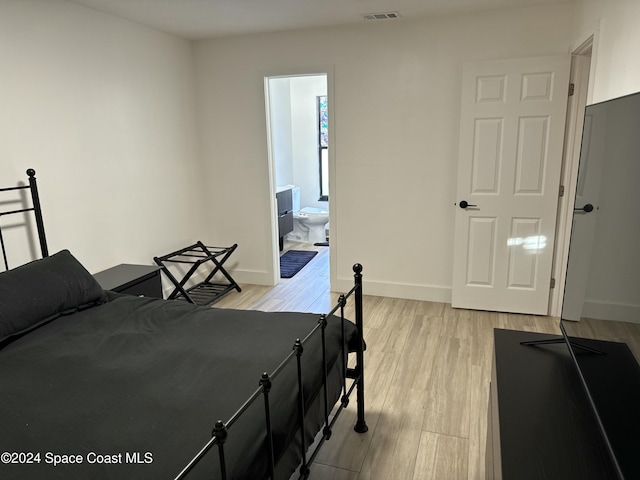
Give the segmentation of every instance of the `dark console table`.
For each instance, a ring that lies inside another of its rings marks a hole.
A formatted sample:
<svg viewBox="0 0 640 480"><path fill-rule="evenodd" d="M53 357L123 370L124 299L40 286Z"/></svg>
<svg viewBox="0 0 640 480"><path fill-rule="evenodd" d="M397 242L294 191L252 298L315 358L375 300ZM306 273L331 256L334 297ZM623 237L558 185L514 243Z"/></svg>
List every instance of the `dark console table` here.
<svg viewBox="0 0 640 480"><path fill-rule="evenodd" d="M617 477L579 377L565 344L529 346L520 343L557 337L557 336L499 329L494 329L495 348L490 394L486 466L486 479L526 480L530 479L595 480L617 479Z"/></svg>
<svg viewBox="0 0 640 480"><path fill-rule="evenodd" d="M110 290L121 293L139 296L145 296L157 298L163 298L160 272L162 267L156 266L137 265L127 264L122 264L97 273L93 275L97 282L106 290Z"/></svg>

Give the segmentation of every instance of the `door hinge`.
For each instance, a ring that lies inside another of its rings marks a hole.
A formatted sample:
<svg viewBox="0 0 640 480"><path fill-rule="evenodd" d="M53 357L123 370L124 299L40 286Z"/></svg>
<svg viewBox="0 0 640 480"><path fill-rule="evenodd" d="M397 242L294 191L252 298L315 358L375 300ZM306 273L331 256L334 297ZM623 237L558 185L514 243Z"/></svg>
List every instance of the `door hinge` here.
<svg viewBox="0 0 640 480"><path fill-rule="evenodd" d="M555 278L551 278L550 283L550 288L553 289L555 288L555 284L556 282Z"/></svg>
<svg viewBox="0 0 640 480"><path fill-rule="evenodd" d="M575 85L574 83L570 83L569 86L569 96L573 96L574 94L575 89Z"/></svg>
<svg viewBox="0 0 640 480"><path fill-rule="evenodd" d="M564 185L560 185L559 192L559 197L563 197L565 192L565 188Z"/></svg>

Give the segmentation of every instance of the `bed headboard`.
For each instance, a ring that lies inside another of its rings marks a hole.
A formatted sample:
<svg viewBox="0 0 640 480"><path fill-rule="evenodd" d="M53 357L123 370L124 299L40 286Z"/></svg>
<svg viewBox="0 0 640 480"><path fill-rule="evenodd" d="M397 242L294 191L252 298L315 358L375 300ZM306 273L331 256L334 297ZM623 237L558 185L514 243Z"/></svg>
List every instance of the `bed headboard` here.
<svg viewBox="0 0 640 480"><path fill-rule="evenodd" d="M24 222L16 224L4 225L5 229L17 226L28 226L28 212L33 212L36 224L41 253L43 258L48 256L48 251L40 202L38 192L34 169L29 169L25 172L28 176L28 185L21 185L10 187L0 188L0 194L2 194L2 200L0 200L0 209L12 205L18 204L23 208L4 210L0 212L0 219L6 216L24 214ZM5 240L2 233L3 225L0 224L0 246L2 250L2 257L5 271L10 269L7 255ZM28 201L25 194L23 196L21 191L29 189L31 196L31 207L28 207ZM6 199L7 192L17 192L20 196Z"/></svg>

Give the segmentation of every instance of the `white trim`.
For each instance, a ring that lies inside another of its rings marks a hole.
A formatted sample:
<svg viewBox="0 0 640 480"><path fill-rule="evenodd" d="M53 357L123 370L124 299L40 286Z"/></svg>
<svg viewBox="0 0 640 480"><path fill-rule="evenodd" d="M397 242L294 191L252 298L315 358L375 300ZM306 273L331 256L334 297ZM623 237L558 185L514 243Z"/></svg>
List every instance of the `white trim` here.
<svg viewBox="0 0 640 480"><path fill-rule="evenodd" d="M363 281L363 294L368 295L424 301L446 303L451 303L451 287L388 282L366 280L366 277ZM335 287L331 290L339 293L349 291L353 286L353 278L344 279L340 278L335 283Z"/></svg>
<svg viewBox="0 0 640 480"><path fill-rule="evenodd" d="M280 276L279 263L279 240L277 236L278 226L278 221L276 199L276 188L274 175L275 167L275 161L273 157L273 143L271 137L271 120L269 98L269 76L262 76L263 86L264 112L267 144L266 146L267 150L269 193L271 240L270 250L272 254L272 264L266 276L268 280L268 285L276 285Z"/></svg>
<svg viewBox="0 0 640 480"><path fill-rule="evenodd" d="M235 269L233 270L229 269L229 273L238 284L249 284L258 285L273 286L276 284L270 281L270 274L266 271ZM161 278L163 297L166 299L174 291L175 285L162 273ZM206 271L204 269L200 271L196 271L187 284L187 288L191 286L204 281L206 277L211 271L210 269ZM227 282L221 276L221 281ZM216 274L216 278L217 280L220 274ZM175 274L178 272L171 272Z"/></svg>
<svg viewBox="0 0 640 480"><path fill-rule="evenodd" d="M563 163L561 178L561 183L564 187L564 196L559 198L554 258L554 263L552 274L556 280L555 287L551 290L550 299L549 315L559 317L561 313L567 265L576 188L584 115L584 109L586 102L590 62L589 57L576 55L572 57L571 77L570 81L575 84L574 95L569 99L565 132Z"/></svg>
<svg viewBox="0 0 640 480"><path fill-rule="evenodd" d="M595 300L593 301L586 300L584 304L581 316L585 318L591 318L601 320L608 320L640 324L640 305L633 305L618 303L604 302Z"/></svg>
<svg viewBox="0 0 640 480"><path fill-rule="evenodd" d="M326 75L327 87L329 135L329 146L328 150L329 160L329 222L331 226L331 239L329 248L330 260L330 284L333 285L336 281L337 252L338 236L336 205L335 154L334 69L334 65L325 65L312 67L286 67L270 70L263 70L259 72L259 78L261 83L264 113L267 136L267 144L265 148L268 153L269 187L270 196L269 200L271 224L271 243L270 250L272 254L271 268L266 273L267 281L259 284L274 285L278 284L280 276L279 265L279 245L276 201L275 196L276 187L275 182L275 165L271 149L269 116L268 91L268 79L273 78L319 75Z"/></svg>
<svg viewBox="0 0 640 480"><path fill-rule="evenodd" d="M229 272L237 283L242 284L248 284L270 286L274 286L278 283L271 281L272 277L270 272L264 271L254 270L234 269Z"/></svg>
<svg viewBox="0 0 640 480"><path fill-rule="evenodd" d="M588 81L587 96L587 105L594 103L594 95L598 72L597 66L599 54L598 54L600 42L600 34L602 26L602 18L599 18L573 36L578 40L571 46L571 50L572 55L581 56L588 55L591 59L591 63Z"/></svg>

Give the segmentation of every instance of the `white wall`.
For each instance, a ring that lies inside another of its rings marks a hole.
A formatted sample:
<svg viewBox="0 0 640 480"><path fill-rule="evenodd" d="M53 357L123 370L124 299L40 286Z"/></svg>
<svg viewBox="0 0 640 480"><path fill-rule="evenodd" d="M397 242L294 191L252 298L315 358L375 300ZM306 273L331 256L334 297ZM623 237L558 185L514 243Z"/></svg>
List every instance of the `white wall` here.
<svg viewBox="0 0 640 480"><path fill-rule="evenodd" d="M299 189L298 202L293 204L295 214L298 209L310 206L321 206L328 209L328 201L319 201L319 181L318 136L317 95L327 95L326 76L305 76L274 77L268 79L268 121L270 125L270 140L272 152L272 167L275 172L275 183L277 188L287 185L294 185Z"/></svg>
<svg viewBox="0 0 640 480"><path fill-rule="evenodd" d="M237 272L239 277L267 283L272 279L268 166L264 115L263 78L275 71L281 74L321 65L332 67L334 135L335 165L331 196L332 240L337 232L337 244L332 241L333 288L342 290L352 279L351 263L363 263L367 293L446 301L450 298L454 210L462 63L471 60L569 53L573 4L562 5L435 17L429 19L317 29L202 41L195 43L202 154L209 175L217 175L225 181L207 187L207 195L214 204L226 203L227 208L215 212L215 231L223 240L239 242Z"/></svg>
<svg viewBox="0 0 640 480"><path fill-rule="evenodd" d="M246 280L269 284L272 278L268 172L263 89L263 76L274 73L298 73L320 65L333 70L335 175L332 203L338 209L332 231L340 230L340 244L331 246L339 283L351 279L350 264L357 260L365 265L368 292L415 298L447 299L451 282L452 211L456 169L461 64L468 60L566 53L596 33L590 101L600 101L640 90L640 63L635 61L640 40L640 3L635 0L578 0L577 5L502 10L385 24L367 24L195 42L195 69L191 42L61 0L6 0L0 3L0 65L3 71L0 92L0 170L3 185L22 181L26 167L37 168L51 250L70 248L93 272L120 262L150 263L151 257L201 237L217 244L241 243L233 267ZM380 206L370 210L371 198Z"/></svg>
<svg viewBox="0 0 640 480"><path fill-rule="evenodd" d="M593 249L600 253L592 258L592 272L602 272L598 275L590 274L586 292L586 303L584 316L624 320L637 320L638 305L637 292L623 287L638 285L632 279L636 272L633 263L628 261L622 266L619 256L621 252L628 251L635 246L629 244L634 235L625 236L610 225L619 225L620 216L627 218L634 215L633 209L625 213L623 205L629 205L628 201L620 196L635 189L633 185L624 186L625 180L633 183L637 175L629 175L629 168L635 168L638 164L616 169L616 160L623 158L616 155L604 155L605 168L603 192L600 202L603 209L597 218L600 226L597 230ZM573 43L579 45L590 36L594 35L593 59L590 77L589 103L600 102L640 91L640 64L638 60L640 49L640 3L636 0L580 0L576 9L576 25ZM615 149L619 142L607 142L608 148ZM610 131L608 135L622 135L621 130ZM608 203L616 205L615 209L606 207Z"/></svg>
<svg viewBox="0 0 640 480"><path fill-rule="evenodd" d="M590 83L589 104L640 91L640 63L638 59L640 47L640 3L636 0L578 0L576 7L575 32L572 40L574 45L578 46L591 35L595 36L593 61Z"/></svg>
<svg viewBox="0 0 640 480"><path fill-rule="evenodd" d="M273 280L269 182L263 89L263 77L274 72L295 73L321 65L332 70L335 166L332 190L332 237L339 232L339 243L331 245L337 289L350 282L352 262L364 263L369 293L447 301L451 282L454 188L456 171L460 80L463 61L568 52L572 5L502 10L385 24L367 24L195 42L195 70L191 42L60 0L11 0L0 3L0 64L3 68L0 117L0 172L9 184L23 179L27 166L38 170L51 251L69 247L93 272L120 262L149 263L154 254L163 253L200 237L219 246L238 242L240 247L231 266L242 280L266 284ZM372 198L379 206L370 209Z"/></svg>
<svg viewBox="0 0 640 480"><path fill-rule="evenodd" d="M212 218L206 216L200 202L203 183L200 179L195 118L194 67L191 42L74 4L58 0L8 0L0 3L0 185L14 184L26 178L24 172L29 167L36 168L51 253L67 247L93 272L121 263L153 263L152 256L169 252L199 238Z"/></svg>
<svg viewBox="0 0 640 480"><path fill-rule="evenodd" d="M301 207L309 206L328 209L327 201L319 201L319 171L317 117L317 96L327 95L327 80L325 75L269 78L269 103L271 127L271 138L276 185L281 186L293 184L301 188Z"/></svg>
<svg viewBox="0 0 640 480"><path fill-rule="evenodd" d="M269 101L271 137L271 144L275 174L275 182L277 186L289 185L294 183L293 150L293 144L291 124L291 86L290 78L275 78L269 79Z"/></svg>
<svg viewBox="0 0 640 480"><path fill-rule="evenodd" d="M317 97L323 95L327 95L327 81L326 76L299 76L291 79L291 97L293 157L293 183L301 188L301 208L308 207L315 207L328 209L328 201L319 201L320 193L319 178Z"/></svg>

